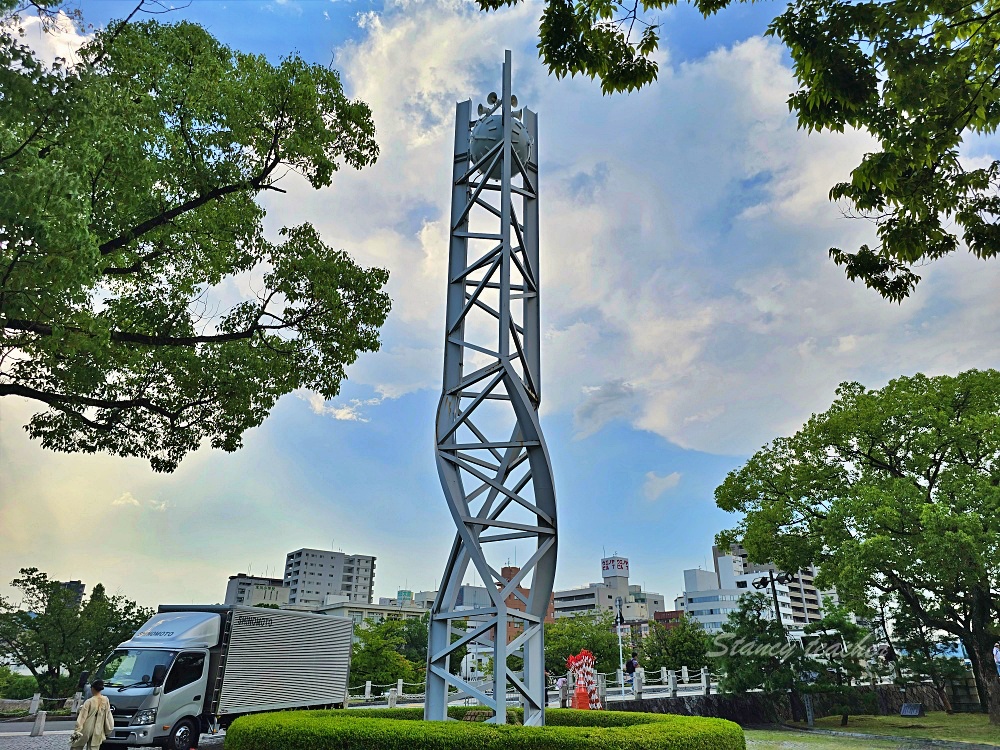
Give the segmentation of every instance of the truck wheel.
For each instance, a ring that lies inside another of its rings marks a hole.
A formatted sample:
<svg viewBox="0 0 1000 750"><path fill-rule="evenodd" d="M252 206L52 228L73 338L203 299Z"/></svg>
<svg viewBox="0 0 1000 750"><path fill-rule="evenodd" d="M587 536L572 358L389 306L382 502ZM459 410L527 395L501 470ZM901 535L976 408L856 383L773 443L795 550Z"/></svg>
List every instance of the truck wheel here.
<svg viewBox="0 0 1000 750"><path fill-rule="evenodd" d="M175 724L171 733L165 746L166 750L191 750L198 747L199 732L194 723L187 719L182 719Z"/></svg>

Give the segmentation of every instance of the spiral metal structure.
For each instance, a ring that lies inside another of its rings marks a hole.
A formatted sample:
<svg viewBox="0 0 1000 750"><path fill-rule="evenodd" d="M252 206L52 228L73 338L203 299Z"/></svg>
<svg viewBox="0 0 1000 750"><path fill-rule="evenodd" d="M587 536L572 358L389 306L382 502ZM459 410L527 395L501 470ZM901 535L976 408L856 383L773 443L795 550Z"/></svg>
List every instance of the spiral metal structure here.
<svg viewBox="0 0 1000 750"><path fill-rule="evenodd" d="M511 91L511 52L505 53L502 96L491 95L473 119L471 100L457 104L443 385L436 421L436 460L443 491L457 532L431 614L425 719L446 720L448 700L469 696L493 711L492 723L505 723L508 692L524 709L524 725L544 724L545 692L543 625L554 584L557 544L556 503L551 465L537 415L541 396L540 366L537 115L526 109L515 111ZM452 657L458 649L475 644L493 655L493 675L487 682L452 673ZM458 599L471 565L485 583L490 597L489 606L465 607ZM503 566L512 553L523 560L519 569ZM482 144L483 130L495 131L495 143ZM519 673L510 657L524 659Z"/></svg>

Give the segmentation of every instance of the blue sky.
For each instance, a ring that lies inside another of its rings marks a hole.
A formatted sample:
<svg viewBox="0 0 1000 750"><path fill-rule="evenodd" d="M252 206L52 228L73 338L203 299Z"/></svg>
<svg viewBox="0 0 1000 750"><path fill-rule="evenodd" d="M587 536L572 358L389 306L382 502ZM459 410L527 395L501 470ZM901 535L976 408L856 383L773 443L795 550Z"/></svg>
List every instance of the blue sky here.
<svg viewBox="0 0 1000 750"><path fill-rule="evenodd" d="M561 534L557 588L597 580L603 553L628 555L635 580L669 598L680 593L681 570L710 562L713 535L733 521L714 507L712 490L766 440L789 432L829 404L838 382L855 379L876 387L897 374L951 372L998 365L997 266L958 256L928 266L915 297L899 307L850 282L826 259L829 246L854 247L871 237L870 225L846 219L825 195L872 144L864 133L809 135L799 131L784 102L794 86L785 50L761 34L779 4L732 7L707 21L686 5L664 11L660 82L632 95L605 97L590 79L556 80L546 75L534 52L538 3L484 16L462 0L302 1L196 0L159 20L197 20L230 46L276 59L291 52L341 70L347 92L372 104L382 154L376 167L337 175L331 188L317 192L290 180L288 196L268 197L268 230L307 221L365 264L388 267L394 306L379 353L360 358L338 398L328 402L308 393L288 395L236 455L199 450L172 476L154 475L142 461L46 453L23 436L29 403L0 402L0 580L10 580L21 566L34 565L61 579L98 580L145 603L219 601L232 573L280 568L286 551L307 545L377 555L376 596L436 587L453 535L436 474L431 429L440 383L450 143L456 99L481 100L498 86L503 49L514 50L514 93L540 116L543 308L543 424L556 475ZM129 10L129 3L81 0L84 17L96 26ZM970 146L971 159L994 154L993 142Z"/></svg>

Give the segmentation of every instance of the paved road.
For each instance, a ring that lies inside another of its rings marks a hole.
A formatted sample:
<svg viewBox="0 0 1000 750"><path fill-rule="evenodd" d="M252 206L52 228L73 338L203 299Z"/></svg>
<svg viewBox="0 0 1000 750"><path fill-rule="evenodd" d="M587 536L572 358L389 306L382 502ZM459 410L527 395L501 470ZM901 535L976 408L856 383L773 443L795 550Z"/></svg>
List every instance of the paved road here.
<svg viewBox="0 0 1000 750"><path fill-rule="evenodd" d="M68 737L72 730L72 724L68 722L59 722L52 724L47 724L47 730L43 736L35 737L27 736L31 729L31 724L18 723L0 724L0 750L66 750L68 743ZM200 742L200 748L215 748L222 750L225 732L215 736L204 735Z"/></svg>

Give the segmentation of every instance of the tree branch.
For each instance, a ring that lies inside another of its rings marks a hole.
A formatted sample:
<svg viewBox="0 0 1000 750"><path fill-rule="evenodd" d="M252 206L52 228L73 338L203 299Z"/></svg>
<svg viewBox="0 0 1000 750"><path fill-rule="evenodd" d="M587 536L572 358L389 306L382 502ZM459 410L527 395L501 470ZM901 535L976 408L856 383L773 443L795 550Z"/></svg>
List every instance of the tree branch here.
<svg viewBox="0 0 1000 750"><path fill-rule="evenodd" d="M267 330L281 330L290 326L284 325L263 325L258 322L241 331L211 335L181 336L155 335L124 331L110 331L110 338L113 342L138 344L148 346L192 346L203 343L216 344L248 339L257 333ZM2 321L2 327L9 330L17 330L47 336L53 335L53 326L46 324L7 318ZM83 333L83 329L74 328L66 328L65 330Z"/></svg>
<svg viewBox="0 0 1000 750"><path fill-rule="evenodd" d="M148 398L117 400L95 398L78 395L51 393L15 383L0 384L0 396L15 395L43 402L87 423L91 427L104 431L110 431L110 425L91 420L67 406L71 404L81 406L117 410L135 408L143 408L173 421L185 409L193 404L189 404L175 411L171 411L155 403Z"/></svg>
<svg viewBox="0 0 1000 750"><path fill-rule="evenodd" d="M271 144L262 171L251 180L219 187L161 213L135 226L117 237L102 244L99 248L102 255L108 255L121 249L134 240L186 213L227 195L247 189L261 190L267 187L262 183L280 163L280 156L278 152L278 146L282 129L276 124Z"/></svg>

